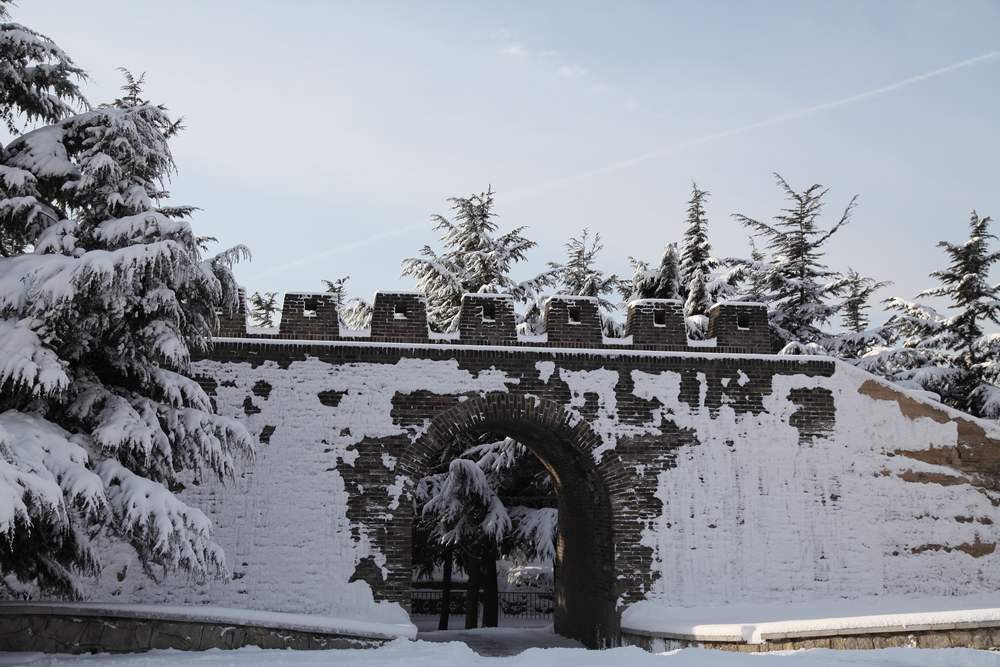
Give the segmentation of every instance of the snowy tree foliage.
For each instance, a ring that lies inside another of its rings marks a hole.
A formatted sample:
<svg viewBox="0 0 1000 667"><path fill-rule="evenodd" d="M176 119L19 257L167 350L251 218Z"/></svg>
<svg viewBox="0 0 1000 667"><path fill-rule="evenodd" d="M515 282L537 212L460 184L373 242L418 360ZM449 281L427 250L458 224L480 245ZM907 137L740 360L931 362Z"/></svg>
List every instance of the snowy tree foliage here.
<svg viewBox="0 0 1000 667"><path fill-rule="evenodd" d="M783 342L815 342L823 337L819 327L835 316L838 307L829 300L838 295L842 287L838 275L822 264L825 243L848 222L857 198L853 197L837 221L828 229L823 229L818 225L827 190L819 185L813 185L801 192L795 190L777 173L776 180L790 204L775 217L773 224L764 223L741 214L734 214L734 218L767 240L772 256L763 277L766 285L766 291L762 298L770 305L769 319L774 332Z"/></svg>
<svg viewBox="0 0 1000 667"><path fill-rule="evenodd" d="M23 123L55 122L86 106L86 101L78 86L86 74L48 37L16 23L2 22L0 26L0 116L11 134L17 134ZM8 9L10 0L0 0L0 20L9 18Z"/></svg>
<svg viewBox="0 0 1000 667"><path fill-rule="evenodd" d="M918 297L946 297L958 314L948 320L946 330L951 339L949 343L950 349L959 351L965 367L972 367L981 361L977 344L983 336L983 324L988 321L1000 325L1000 285L990 285L989 276L992 265L1000 261L1000 251L990 251L990 241L998 238L989 232L991 217L981 217L974 211L970 214L969 238L963 244L953 244L946 241L939 242L938 246L944 249L950 260L949 266L945 269L933 272L931 276L939 280L940 285L923 291Z"/></svg>
<svg viewBox="0 0 1000 667"><path fill-rule="evenodd" d="M347 282L350 276L344 276L333 281L327 280L322 280L327 293L334 295L334 303L339 312L344 306L347 301Z"/></svg>
<svg viewBox="0 0 1000 667"><path fill-rule="evenodd" d="M531 544L507 544L507 549L535 553L535 545L542 538L536 535L538 518L532 514L536 509L513 504L509 509L504 498L543 495L551 491L547 474L532 453L514 439L506 438L486 442L461 451L455 456L445 453L446 468L419 479L415 496L420 515L438 541L467 548L486 538L496 546L516 535L527 535ZM533 523L533 528L521 527L522 522ZM554 532L547 540L554 539ZM516 516L511 515L516 507Z"/></svg>
<svg viewBox="0 0 1000 667"><path fill-rule="evenodd" d="M538 459L525 447L513 439L483 436L483 443L464 449L459 445L442 455L440 467L418 481L414 498L417 520L414 543L414 563L424 571L437 564L444 565L447 589L453 561L470 575L470 596L481 578L486 596L484 607L484 625L488 625L486 610L496 606L496 559L505 558L520 562L552 560L557 520L554 491L549 475ZM467 627L475 627L475 616L467 617ZM446 618L440 624L447 626Z"/></svg>
<svg viewBox="0 0 1000 667"><path fill-rule="evenodd" d="M100 563L89 543L99 532L127 540L147 567L188 570L199 575L224 571L223 551L211 541L209 521L200 510L186 505L172 493L187 479L231 476L236 455L253 452L249 434L237 421L215 415L210 400L197 383L185 376L192 351L206 350L217 322L216 308L236 309L238 291L229 266L246 252L240 248L205 259L186 219L193 208L166 206L164 184L175 168L167 140L180 128L163 107L141 100L141 79L128 78L123 97L111 104L60 119L19 136L5 148L0 164L0 205L6 230L17 229L26 245L0 260L0 566L6 575L0 587L45 590L71 596L79 594L79 575L96 573ZM4 117L52 120L69 109L49 100L51 106L33 107L7 95L4 99ZM67 58L56 55L50 76L76 75ZM47 94L77 101L79 92L52 84ZM34 42L52 54L62 53L38 35Z"/></svg>
<svg viewBox="0 0 1000 667"><path fill-rule="evenodd" d="M716 263L711 254L711 246L708 239L708 221L704 205L709 193L698 188L697 183L692 183L692 195L687 207L687 224L681 244L679 269L682 293L686 298L693 288L692 283L700 273L701 286L706 292L706 298L696 297L693 303L698 310L686 313L690 315L706 315L711 302L707 295L707 287L705 283ZM692 303L689 298L687 303Z"/></svg>
<svg viewBox="0 0 1000 667"><path fill-rule="evenodd" d="M882 349L887 345L889 338L885 328L880 326L871 327L868 315L871 299L875 292L891 284L890 282L881 282L861 275L852 269L847 270L840 282L843 294L843 300L840 305L841 318L846 331L822 336L820 343L825 352L852 362L859 359L875 349Z"/></svg>
<svg viewBox="0 0 1000 667"><path fill-rule="evenodd" d="M688 287L688 295L685 304L685 313L686 317L701 316L706 316L713 303L706 283L705 276L700 269L696 269L692 275Z"/></svg>
<svg viewBox="0 0 1000 667"><path fill-rule="evenodd" d="M861 333L868 329L870 322L867 312L870 308L870 301L875 292L891 284L887 281L879 282L872 278L863 276L849 268L842 282L844 294L844 299L841 305L841 314L846 328L853 333Z"/></svg>
<svg viewBox="0 0 1000 667"><path fill-rule="evenodd" d="M997 237L989 232L990 219L971 212L968 239L959 245L944 241L937 244L947 252L949 267L930 273L940 284L919 293L918 298L935 297L946 298L955 315L946 316L926 304L895 298L887 299L886 306L893 314L885 326L890 344L873 350L859 361L859 366L904 384L937 393L947 403L980 416L1000 419L1000 366L997 353L1000 349L1000 335L984 333L983 325L989 322L1000 323L1000 285L990 285L989 278L991 267L1000 261L1000 252L990 250L990 242Z"/></svg>
<svg viewBox="0 0 1000 667"><path fill-rule="evenodd" d="M277 294L276 292L254 292L247 301L250 308L248 315L252 325L256 326L269 328L275 326L274 315L280 311Z"/></svg>
<svg viewBox="0 0 1000 667"><path fill-rule="evenodd" d="M725 280L729 288L729 295L733 300L760 303L767 303L767 276L770 267L765 253L759 249L753 237L749 236L750 258L731 257L723 259L720 264L728 268L725 272Z"/></svg>
<svg viewBox="0 0 1000 667"><path fill-rule="evenodd" d="M631 285L625 286L622 290L623 296L628 300L651 298L666 299L681 299L681 278L679 264L679 258L676 244L670 242L665 248L660 264L656 269L651 269L647 262L630 257L629 261L634 271Z"/></svg>
<svg viewBox="0 0 1000 667"><path fill-rule="evenodd" d="M621 333L619 323L612 317L618 306L607 297L617 292L622 281L614 274L606 274L597 267L597 256L603 247L600 241L600 234L595 234L591 238L589 230L585 228L579 237L573 237L565 244L567 259L564 265L552 262L548 264L557 277L559 294L591 297L597 300L605 332L609 335L617 335Z"/></svg>
<svg viewBox="0 0 1000 667"><path fill-rule="evenodd" d="M596 267L597 256L603 247L600 241L600 234L595 234L592 238L588 229L584 229L579 237L573 237L566 243L567 261L563 264L549 262L549 265L554 271L559 283L558 287L561 294L584 296L598 299L601 308L610 312L616 305L605 297L615 292L619 281L618 277L613 274L608 275Z"/></svg>
<svg viewBox="0 0 1000 667"><path fill-rule="evenodd" d="M421 252L421 257L404 259L401 274L415 278L419 289L427 296L428 317L433 327L442 331L457 331L462 294L482 292L509 294L522 303L532 300L555 281L554 272L550 270L524 282L517 282L509 276L514 265L525 260L527 251L537 244L523 236L524 226L499 235L494 208L494 192L489 189L484 193L450 199L454 222L440 215L433 216L434 228L441 233L444 250L440 253L425 245Z"/></svg>
<svg viewBox="0 0 1000 667"><path fill-rule="evenodd" d="M362 330L370 328L373 312L373 305L369 302L356 297L347 300L345 307L339 313L341 321L349 328L355 330Z"/></svg>

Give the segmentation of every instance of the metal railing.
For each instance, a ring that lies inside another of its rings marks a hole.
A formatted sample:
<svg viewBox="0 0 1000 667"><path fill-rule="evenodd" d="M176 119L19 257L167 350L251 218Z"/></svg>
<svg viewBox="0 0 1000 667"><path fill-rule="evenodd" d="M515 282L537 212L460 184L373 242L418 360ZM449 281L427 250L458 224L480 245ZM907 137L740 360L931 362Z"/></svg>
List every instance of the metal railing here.
<svg viewBox="0 0 1000 667"><path fill-rule="evenodd" d="M545 618L553 614L555 604L553 591L513 591L498 593L501 617L520 618ZM437 615L441 612L442 594L440 590L425 590L411 590L411 613L415 615ZM465 589L455 589L450 592L450 614L457 615L463 614L465 610L466 593Z"/></svg>

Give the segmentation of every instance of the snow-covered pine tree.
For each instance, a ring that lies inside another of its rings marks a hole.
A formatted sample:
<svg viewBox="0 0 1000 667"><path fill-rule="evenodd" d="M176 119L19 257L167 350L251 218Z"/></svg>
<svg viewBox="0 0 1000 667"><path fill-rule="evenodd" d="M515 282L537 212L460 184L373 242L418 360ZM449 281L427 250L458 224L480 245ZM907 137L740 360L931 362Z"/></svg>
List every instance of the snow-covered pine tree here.
<svg viewBox="0 0 1000 667"><path fill-rule="evenodd" d="M979 216L975 210L971 212L969 226L969 238L960 245L941 240L937 245L944 249L950 260L948 268L930 273L941 285L923 291L916 297L943 297L949 299L951 307L958 313L949 320L945 329L951 339L948 346L959 353L959 358L964 368L973 368L982 361L977 345L983 334L983 323L990 322L1000 325L1000 285L991 285L989 281L992 265L1000 261L1000 251L990 251L990 241L998 238L988 230L992 218Z"/></svg>
<svg viewBox="0 0 1000 667"><path fill-rule="evenodd" d="M790 204L775 217L773 224L761 222L742 214L734 214L735 219L767 239L772 255L771 261L763 277L768 287L763 299L770 304L769 320L774 334L785 343L815 343L823 336L819 328L836 314L839 306L828 301L840 292L841 286L838 275L821 263L824 252L824 244L849 221L858 196L853 197L837 221L828 229L819 228L819 218L823 208L823 199L828 191L820 185L813 185L801 192L796 191L778 173L774 176Z"/></svg>
<svg viewBox="0 0 1000 667"><path fill-rule="evenodd" d="M600 309L605 332L609 335L620 334L618 324L612 316L618 306L606 297L616 292L620 285L620 279L614 274L607 275L596 266L598 253L603 249L598 232L591 239L589 229L585 228L579 237L573 237L566 243L567 261L563 264L550 262L549 266L556 274L560 293L570 295L590 297L597 300Z"/></svg>
<svg viewBox="0 0 1000 667"><path fill-rule="evenodd" d="M567 261L563 264L549 262L549 265L557 274L561 292L570 295L586 296L598 299L603 309L610 310L616 306L604 297L614 292L618 282L617 276L613 274L607 275L596 267L598 253L603 249L598 232L591 239L589 229L585 228L579 237L573 237L566 243Z"/></svg>
<svg viewBox="0 0 1000 667"><path fill-rule="evenodd" d="M700 269L696 269L693 274L689 283L688 295L685 304L685 314L687 318L696 317L706 317L709 310L713 303L707 287L704 275Z"/></svg>
<svg viewBox="0 0 1000 667"><path fill-rule="evenodd" d="M485 442L466 449L460 445L442 454L440 468L418 481L414 496L416 521L414 562L426 570L446 559L454 559L470 576L469 603L476 606L479 582L483 584L485 610L495 610L497 604L496 589L489 586L496 581L496 558L533 558L550 562L553 556L557 513L551 479L539 460L526 448L511 438L497 439L484 437ZM491 614L484 612L484 626L490 623ZM466 620L471 624L476 616L470 612Z"/></svg>
<svg viewBox="0 0 1000 667"><path fill-rule="evenodd" d="M648 262L631 257L629 261L633 268L633 277L631 283L622 287L622 293L627 301L643 298L681 299L681 289L679 259L676 243L667 243L658 268L650 270Z"/></svg>
<svg viewBox="0 0 1000 667"><path fill-rule="evenodd" d="M173 495L184 479L232 475L235 455L252 453L252 438L237 421L215 415L210 400L197 383L186 377L191 351L206 350L217 322L216 308L236 309L238 290L229 265L246 252L242 247L205 260L186 218L193 208L165 206L164 183L175 169L167 139L181 128L162 107L141 100L141 81L128 77L124 96L112 104L61 119L16 138L2 153L0 205L9 226L20 226L28 247L0 260L0 501L0 589L19 596L41 589L69 596L79 595L79 575L95 573L100 563L90 541L98 532L129 541L147 568L185 569L199 575L224 571L223 551L212 541L208 517ZM39 117L7 98L4 117Z"/></svg>
<svg viewBox="0 0 1000 667"><path fill-rule="evenodd" d="M347 301L347 288L346 284L350 276L344 276L333 281L327 280L322 281L325 287L327 293L334 295L334 302L339 313Z"/></svg>
<svg viewBox="0 0 1000 667"><path fill-rule="evenodd" d="M855 333L862 333L868 329L870 322L867 312L870 308L870 300L875 292L891 284L889 281L877 281L872 278L861 275L850 267L842 280L844 295L844 299L841 305L841 311L844 324L848 331Z"/></svg>
<svg viewBox="0 0 1000 667"><path fill-rule="evenodd" d="M19 24L7 21L9 0L0 0L0 50L0 116L10 134L17 136L26 124L55 122L88 105L78 86L87 76L51 39ZM45 210L31 195L33 184L23 180L30 177L20 171L0 166L0 198L4 204L0 211L0 257L11 257L23 251L37 234L50 222L51 212Z"/></svg>
<svg viewBox="0 0 1000 667"><path fill-rule="evenodd" d="M496 563L501 545L511 526L510 517L497 492L502 472L468 456L476 454L475 449L451 460L444 471L426 476L418 481L415 497L421 523L429 533L428 543L444 545L449 548L446 557L453 558L457 554L469 577L466 593L466 628L478 627L480 596L480 587L484 584L486 596L483 626L495 626L498 602L496 592ZM498 441L493 447L505 447L512 451L517 445L511 441Z"/></svg>
<svg viewBox="0 0 1000 667"><path fill-rule="evenodd" d="M322 280L328 294L333 294L341 326L358 331L370 328L373 311L373 304L357 297L348 298L347 287L348 275L332 281L328 280Z"/></svg>
<svg viewBox="0 0 1000 667"><path fill-rule="evenodd" d="M276 292L254 292L247 301L250 308L248 315L253 326L270 328L275 326L274 317L280 310Z"/></svg>
<svg viewBox="0 0 1000 667"><path fill-rule="evenodd" d="M882 327L871 327L868 313L871 298L876 291L890 285L889 281L879 282L872 278L864 276L850 268L841 281L844 297L840 307L841 315L846 331L830 336L824 337L820 343L825 350L834 355L849 361L858 359L873 349L884 347L886 343L886 335Z"/></svg>
<svg viewBox="0 0 1000 667"><path fill-rule="evenodd" d="M891 297L883 302L892 315L879 332L886 343L875 345L855 359L835 348L839 356L867 371L887 378L900 385L910 389L932 392L945 402L954 405L960 404L962 396L962 374L955 364L954 356L943 344L947 319L932 307L897 297Z"/></svg>
<svg viewBox="0 0 1000 667"><path fill-rule="evenodd" d="M730 297L736 300L758 303L767 303L767 276L769 269L769 263L764 252L759 249L753 237L749 236L750 258L731 257L721 260L721 264L729 268L724 275L724 279L730 287Z"/></svg>
<svg viewBox="0 0 1000 667"><path fill-rule="evenodd" d="M343 310L339 312L339 317L346 327L355 330L362 330L370 328L373 314L373 305L369 302L357 297L348 300Z"/></svg>
<svg viewBox="0 0 1000 667"><path fill-rule="evenodd" d="M708 222L704 204L710 193L698 188L696 183L692 181L692 195L687 208L687 225L681 243L679 270L682 296L687 297L691 289L691 283L699 271L703 283L708 280L715 263L711 255L711 246L708 239ZM707 315L707 309L711 303L702 311L688 313L690 315Z"/></svg>
<svg viewBox="0 0 1000 667"><path fill-rule="evenodd" d="M526 259L526 253L537 244L523 236L525 228L521 226L499 236L494 209L494 193L490 187L487 192L449 199L454 216L454 223L441 215L433 215L434 228L440 232L445 251L439 253L425 245L421 251L421 257L405 259L402 263L402 275L415 278L419 289L426 295L428 306L428 317L432 327L440 331L457 331L462 294L482 292L510 294L520 303L527 303L556 281L552 270L523 282L516 282L509 276L513 265Z"/></svg>
<svg viewBox="0 0 1000 667"><path fill-rule="evenodd" d="M0 63L0 115L9 132L16 135L25 124L54 122L86 107L86 101L78 86L86 77L85 72L74 64L71 58L47 36L13 22L7 22L11 0L0 0Z"/></svg>
<svg viewBox="0 0 1000 667"><path fill-rule="evenodd" d="M984 333L983 325L988 322L1000 323L1000 285L990 285L990 270L1000 259L1000 251L992 251L989 243L997 237L988 231L992 220L973 211L970 217L968 240L960 244L942 241L937 245L944 249L950 260L948 267L930 274L941 284L919 293L918 297L944 297L956 314L948 318L927 305L896 298L887 300L887 308L895 312L884 328L890 333L893 346L877 350L862 359L860 365L870 371L877 372L905 385L919 387L939 394L945 402L978 416L1000 419L1000 389L997 385L999 370L996 351L1000 350L1000 335Z"/></svg>

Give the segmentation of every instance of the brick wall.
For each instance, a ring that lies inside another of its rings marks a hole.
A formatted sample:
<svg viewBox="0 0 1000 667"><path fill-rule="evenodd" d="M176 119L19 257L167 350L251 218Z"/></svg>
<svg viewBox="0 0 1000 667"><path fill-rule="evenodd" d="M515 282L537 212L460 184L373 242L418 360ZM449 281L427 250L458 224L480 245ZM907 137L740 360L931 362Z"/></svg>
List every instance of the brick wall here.
<svg viewBox="0 0 1000 667"><path fill-rule="evenodd" d="M242 472L233 489L209 484L189 487L184 497L209 513L234 570L232 582L198 584L170 578L157 587L116 565L108 567L100 595L125 600L198 603L339 615L351 608L373 610L371 599L409 604L412 485L451 442L488 433L517 437L551 468L560 496L557 630L592 645L617 642L617 616L628 603L651 597L689 604L917 593L956 594L1000 584L996 547L1000 503L994 505L1000 437L983 426L904 394L829 359L734 354L732 350L761 351L770 345L765 312L755 305L724 305L711 311L715 347L688 347L678 303L652 300L631 303L628 324L631 341L604 342L594 301L559 297L547 304L547 342L517 338L511 301L486 294L463 298L458 337L430 335L420 294L378 294L370 336L308 341L308 331L277 338L228 337L194 367L222 413L239 417L261 441L256 461Z"/></svg>

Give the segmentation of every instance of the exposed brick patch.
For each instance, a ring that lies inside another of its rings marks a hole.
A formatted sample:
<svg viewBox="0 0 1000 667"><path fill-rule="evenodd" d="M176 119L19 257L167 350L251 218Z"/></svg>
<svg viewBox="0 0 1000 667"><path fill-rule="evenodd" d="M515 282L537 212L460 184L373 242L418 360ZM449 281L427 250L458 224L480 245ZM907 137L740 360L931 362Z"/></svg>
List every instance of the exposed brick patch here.
<svg viewBox="0 0 1000 667"><path fill-rule="evenodd" d="M259 413L261 412L260 408L255 405L254 404L250 396L247 396L243 403L243 412L248 416Z"/></svg>
<svg viewBox="0 0 1000 667"><path fill-rule="evenodd" d="M269 396L272 389L271 385L266 382L262 380L255 383L252 389L252 393L257 396L264 398L266 400Z"/></svg>
<svg viewBox="0 0 1000 667"><path fill-rule="evenodd" d="M272 436L276 429L276 427L271 425L265 425L262 429L259 437L259 441L263 444L269 444Z"/></svg>
<svg viewBox="0 0 1000 667"><path fill-rule="evenodd" d="M835 421L835 405L832 392L823 388L796 388L789 391L789 400L799 407L789 418L789 424L799 431L801 442L810 442L817 437L825 435L832 431Z"/></svg>
<svg viewBox="0 0 1000 667"><path fill-rule="evenodd" d="M364 581L374 588L384 586L385 580L382 571L375 562L374 557L368 557L360 560L357 565L354 572L348 582L360 581Z"/></svg>
<svg viewBox="0 0 1000 667"><path fill-rule="evenodd" d="M340 402L342 398L346 395L346 391L327 390L321 392L317 395L322 405L329 407L336 407Z"/></svg>

